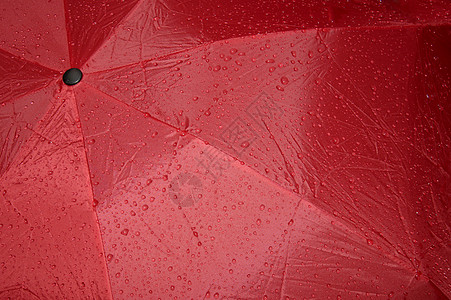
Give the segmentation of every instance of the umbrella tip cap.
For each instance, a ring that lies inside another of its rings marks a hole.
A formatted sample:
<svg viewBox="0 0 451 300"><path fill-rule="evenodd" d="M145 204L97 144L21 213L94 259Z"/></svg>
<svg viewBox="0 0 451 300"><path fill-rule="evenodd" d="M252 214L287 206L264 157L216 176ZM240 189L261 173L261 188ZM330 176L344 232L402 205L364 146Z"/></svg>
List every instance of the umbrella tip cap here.
<svg viewBox="0 0 451 300"><path fill-rule="evenodd" d="M83 75L80 69L76 68L71 68L66 71L63 76L63 82L67 85L73 85L78 84L81 80L83 76Z"/></svg>

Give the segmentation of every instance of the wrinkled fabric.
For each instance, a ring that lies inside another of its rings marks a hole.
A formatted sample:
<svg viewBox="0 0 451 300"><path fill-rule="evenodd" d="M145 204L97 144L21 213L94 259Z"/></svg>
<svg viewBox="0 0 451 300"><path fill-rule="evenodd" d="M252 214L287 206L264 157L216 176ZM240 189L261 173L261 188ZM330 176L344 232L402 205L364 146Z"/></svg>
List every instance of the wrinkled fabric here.
<svg viewBox="0 0 451 300"><path fill-rule="evenodd" d="M450 79L451 61L450 3L446 1L261 1L197 1L101 0L90 3L71 0L42 2L20 0L0 5L0 299L313 299L451 299L450 261L451 129ZM84 71L82 82L74 86L63 85L62 73L73 66Z"/></svg>

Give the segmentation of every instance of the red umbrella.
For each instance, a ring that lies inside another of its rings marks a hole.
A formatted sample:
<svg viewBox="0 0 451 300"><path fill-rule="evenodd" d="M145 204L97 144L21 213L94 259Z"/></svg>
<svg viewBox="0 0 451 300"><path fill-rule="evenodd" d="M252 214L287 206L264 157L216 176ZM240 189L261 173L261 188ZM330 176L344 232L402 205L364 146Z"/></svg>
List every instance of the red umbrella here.
<svg viewBox="0 0 451 300"><path fill-rule="evenodd" d="M405 299L451 299L449 201L451 193L450 18L450 1L361 1L223 1L165 2L145 0L49 1L14 0L0 3L0 192L0 299L314 299Z"/></svg>

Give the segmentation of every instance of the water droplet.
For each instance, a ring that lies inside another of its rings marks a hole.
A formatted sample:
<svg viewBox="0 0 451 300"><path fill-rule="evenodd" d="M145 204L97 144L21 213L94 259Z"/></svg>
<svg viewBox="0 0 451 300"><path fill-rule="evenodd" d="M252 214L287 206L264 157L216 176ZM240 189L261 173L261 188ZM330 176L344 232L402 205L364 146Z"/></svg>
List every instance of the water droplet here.
<svg viewBox="0 0 451 300"><path fill-rule="evenodd" d="M246 148L250 146L250 145L249 141L244 141L246 142L241 143L241 147L244 148Z"/></svg>
<svg viewBox="0 0 451 300"><path fill-rule="evenodd" d="M288 78L284 76L282 77L281 78L281 83L285 85L287 85L289 82Z"/></svg>
<svg viewBox="0 0 451 300"><path fill-rule="evenodd" d="M121 234L125 236L127 236L129 232L129 229L125 229L121 231Z"/></svg>

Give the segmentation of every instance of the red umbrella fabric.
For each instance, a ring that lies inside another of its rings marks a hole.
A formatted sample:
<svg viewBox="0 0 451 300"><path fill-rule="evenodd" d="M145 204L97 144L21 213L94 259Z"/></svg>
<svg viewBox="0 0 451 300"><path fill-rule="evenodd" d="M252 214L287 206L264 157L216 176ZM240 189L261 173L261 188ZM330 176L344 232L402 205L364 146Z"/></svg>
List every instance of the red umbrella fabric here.
<svg viewBox="0 0 451 300"><path fill-rule="evenodd" d="M450 60L451 38L449 1L260 1L152 1L148 0L48 1L15 0L0 3L0 299L420 299L451 299L450 242L451 148Z"/></svg>

